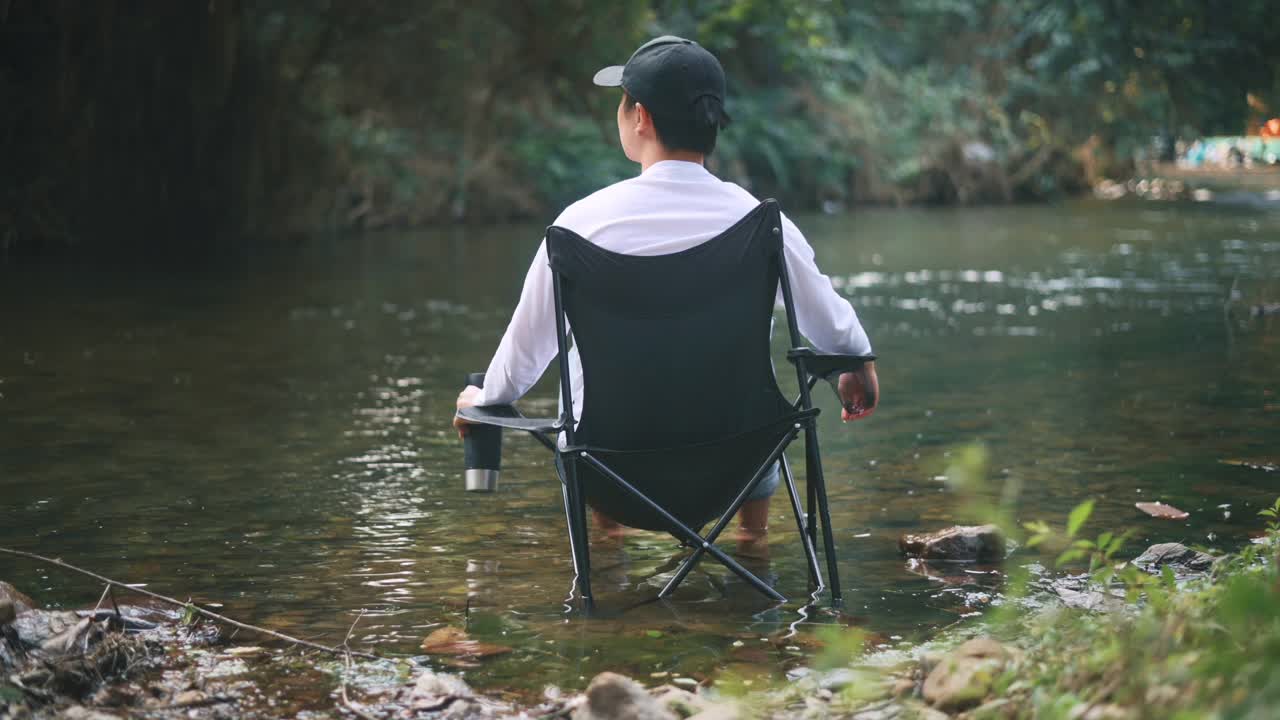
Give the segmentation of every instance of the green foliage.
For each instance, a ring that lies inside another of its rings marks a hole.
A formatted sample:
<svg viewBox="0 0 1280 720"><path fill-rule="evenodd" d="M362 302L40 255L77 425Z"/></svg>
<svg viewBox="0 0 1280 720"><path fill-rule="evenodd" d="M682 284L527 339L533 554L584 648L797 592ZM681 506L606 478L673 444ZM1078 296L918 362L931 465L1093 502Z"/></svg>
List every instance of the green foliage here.
<svg viewBox="0 0 1280 720"><path fill-rule="evenodd" d="M418 1L363 7L272 6L272 18L283 24L305 18L318 35L337 16L341 22L303 96L334 156L338 223L378 226L441 218L535 216L545 219L570 203L637 170L618 149L613 119L618 94L591 87L589 77L600 65L621 62L643 38L668 32L695 38L719 55L728 73L733 126L723 133L711 165L721 175L794 210L873 203L1005 201L1053 196L1083 186L1073 154L1082 141L1100 133L1108 150L1124 154L1145 146L1153 134L1176 127L1217 127L1213 113L1243 115L1243 88L1270 89L1274 73L1256 62L1271 54L1268 31L1256 29L1261 3L1228 13L1229 21L1250 24L1247 47L1226 48L1203 12L1182 1L1149 13L1098 2L1007 0L786 0L652 0L648 3L606 4L564 0L515 7L505 3L441 3ZM1235 62L1254 62L1235 84L1199 77L1201 61L1222 71ZM1213 112L1190 113L1211 103Z"/></svg>
<svg viewBox="0 0 1280 720"><path fill-rule="evenodd" d="M1112 705L1142 715L1144 708L1159 707L1161 716L1181 718L1220 717L1269 718L1280 699L1280 571L1274 549L1280 541L1280 527L1272 523L1262 544L1251 545L1220 563L1214 577L1179 585L1171 568L1166 567L1155 577L1131 567L1093 575L1101 586L1118 579L1136 605L1131 610L1098 614L1062 609L1014 620L1004 632L1018 634L1027 653L1016 670L1019 680L1006 689L1004 695L1015 702L1020 717L1077 717L1089 707ZM1093 561L1111 571L1114 551L1128 534L1104 533L1088 543ZM1046 523L1028 523L1034 545L1081 541L1069 532L1057 536ZM1066 530L1080 529L1087 520L1088 502L1075 508ZM1280 514L1279 502L1261 513L1268 518Z"/></svg>
<svg viewBox="0 0 1280 720"><path fill-rule="evenodd" d="M1275 553L1280 544L1280 527L1273 524L1264 539L1219 562L1213 577L1179 581L1168 566L1156 577L1128 565L1116 570L1116 554L1131 533L1105 531L1092 538L1084 536L1096 504L1091 498L1074 507L1058 530L1044 521L1027 522L1028 546L1083 551L1063 562L1089 558L1096 569L1092 580L1103 588L1119 586L1129 590L1127 607L1100 612L1078 610L1041 603L1020 604L1026 575L1011 578L1002 607L987 615L979 631L1003 638L1017 649L1008 667L993 680L989 694L980 700L1005 699L999 717L1074 720L1083 717L1235 718L1271 718L1280 699L1280 563ZM852 681L830 707L852 715L884 694L884 678L864 654L862 632L828 625L817 632L825 647L813 660L816 670L851 669ZM804 684L761 683L728 673L716 681L716 689L760 715L779 714L803 701ZM981 445L954 448L949 456L952 487L963 494L982 489L987 456ZM1260 514L1268 518L1280 517L1280 501Z"/></svg>
<svg viewBox="0 0 1280 720"><path fill-rule="evenodd" d="M1272 506L1263 510L1258 513L1259 515L1270 519L1267 524L1268 531L1273 534L1280 533L1280 497Z"/></svg>
<svg viewBox="0 0 1280 720"><path fill-rule="evenodd" d="M645 37L668 32L693 37L718 54L728 72L730 126L712 160L716 172L796 211L868 203L965 203L1050 198L1085 187L1083 155L1123 165L1144 152L1155 134L1238 132L1255 118L1245 99L1280 113L1280 26L1271 0L1212 3L1189 0L1137 4L1087 0L671 0L628 3L405 0L401 2L269 0L194 5L150 0L133 9L18 3L0 16L0 32L17 44L0 61L0 123L0 166L16 169L0 178L0 254L115 229L130 237L186 237L192 225L227 230L313 229L318 225L378 227L470 218L536 217L544 221L570 202L636 171L618 150L613 119L618 94L590 85L594 70L623 60ZM140 232L140 219L177 225L181 233ZM121 168L131 168L130 182L118 182Z"/></svg>

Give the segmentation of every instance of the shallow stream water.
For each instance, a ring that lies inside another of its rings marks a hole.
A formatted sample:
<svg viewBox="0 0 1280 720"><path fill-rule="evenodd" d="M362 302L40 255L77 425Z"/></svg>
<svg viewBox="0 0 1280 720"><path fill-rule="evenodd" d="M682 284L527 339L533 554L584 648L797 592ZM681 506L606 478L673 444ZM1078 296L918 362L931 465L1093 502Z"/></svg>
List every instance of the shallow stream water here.
<svg viewBox="0 0 1280 720"><path fill-rule="evenodd" d="M815 627L836 623L863 627L882 646L922 639L999 601L1000 572L945 567L933 578L910 571L895 548L899 535L973 520L947 477L958 447L981 443L989 460L980 499L1009 502L1017 519L1061 522L1077 502L1098 499L1088 532L1135 528L1129 552L1165 539L1236 548L1259 526L1256 511L1280 494L1280 317L1251 315L1251 307L1280 301L1280 211L1264 207L1082 202L1050 207L858 211L849 216L797 218L817 250L820 265L857 307L878 353L884 404L869 421L842 426L831 392L819 387L821 434L846 603L839 613L795 602L776 608L709 563L668 603L650 603L679 554L671 538L643 532L619 541L593 537L597 617L567 611L572 576L558 485L546 451L530 439L508 435L500 493L479 496L462 491L460 446L448 423L463 372L483 370L509 316L540 232L530 225L316 239L286 251L250 252L211 267L122 268L70 263L0 266L0 545L47 554L168 594L222 604L232 617L337 644L363 609L353 645L414 656L424 635L447 624L514 651L457 668L479 687L533 694L549 683L574 688L605 668L645 677L714 678L727 670L778 677L809 659ZM0 557L0 576L46 603L93 603L102 589L74 575ZM805 599L805 568L786 504L773 506L770 559L750 562L789 597ZM1187 521L1154 521L1133 509L1143 500L1164 500L1192 513ZM523 406L552 415L555 388L549 373ZM1049 560L1018 550L1010 564Z"/></svg>

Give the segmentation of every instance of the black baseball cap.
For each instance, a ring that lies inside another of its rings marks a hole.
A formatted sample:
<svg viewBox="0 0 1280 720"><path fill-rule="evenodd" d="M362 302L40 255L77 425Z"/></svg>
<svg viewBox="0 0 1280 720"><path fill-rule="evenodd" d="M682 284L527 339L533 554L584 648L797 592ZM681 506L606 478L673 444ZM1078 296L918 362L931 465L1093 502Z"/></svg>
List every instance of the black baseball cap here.
<svg viewBox="0 0 1280 720"><path fill-rule="evenodd" d="M606 67L596 73L593 80L596 85L608 87L622 87L656 116L675 119L687 117L700 107L710 111L706 118L723 128L729 121L724 105L726 83L723 69L715 56L692 40L668 35L652 39L639 47L625 64Z"/></svg>

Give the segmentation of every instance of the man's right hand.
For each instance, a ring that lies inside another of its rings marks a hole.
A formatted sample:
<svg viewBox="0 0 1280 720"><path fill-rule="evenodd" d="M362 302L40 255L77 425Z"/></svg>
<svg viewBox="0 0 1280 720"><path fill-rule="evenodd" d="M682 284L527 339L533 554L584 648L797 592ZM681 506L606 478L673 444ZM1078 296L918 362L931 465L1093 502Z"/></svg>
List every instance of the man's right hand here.
<svg viewBox="0 0 1280 720"><path fill-rule="evenodd" d="M460 411L466 408L475 406L475 399L482 390L477 386L469 385L462 390L457 399L456 404L456 409ZM468 427L470 423L455 415L453 421L453 425L457 431L461 439L465 439Z"/></svg>
<svg viewBox="0 0 1280 720"><path fill-rule="evenodd" d="M843 373L838 380L838 392L842 406L842 421L858 420L870 416L878 405L880 392L874 362L866 362L860 370Z"/></svg>

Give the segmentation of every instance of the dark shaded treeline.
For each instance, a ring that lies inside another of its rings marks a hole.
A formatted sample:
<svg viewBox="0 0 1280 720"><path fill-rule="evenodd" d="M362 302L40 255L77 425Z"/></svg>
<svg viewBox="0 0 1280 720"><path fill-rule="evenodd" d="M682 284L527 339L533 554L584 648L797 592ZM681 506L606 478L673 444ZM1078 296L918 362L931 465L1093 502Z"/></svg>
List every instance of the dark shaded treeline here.
<svg viewBox="0 0 1280 720"><path fill-rule="evenodd" d="M737 119L714 156L715 171L799 210L867 203L962 203L1036 200L1078 191L1099 175L1114 174L1149 150L1153 136L1244 131L1257 112L1280 112L1280 12L1267 0L1115 3L1110 0L651 0L647 3L597 3L586 0L229 0L78 2L67 0L0 0L0 254L11 256L51 249L188 251L290 232L512 218L548 219L569 201L634 172L616 149L612 120L617 94L590 87L590 73L602 64L621 61L642 38L665 31L695 37L720 55L730 76L730 110Z"/></svg>
<svg viewBox="0 0 1280 720"><path fill-rule="evenodd" d="M208 239L211 227L237 228L272 200L263 180L281 170L284 160L275 152L287 130L288 114L281 112L282 80L273 70L271 56L250 40L246 14L241 2L93 2L16 0L0 4L0 105L6 108L0 123L0 162L6 169L0 181L0 249L13 252L45 245L184 246Z"/></svg>

